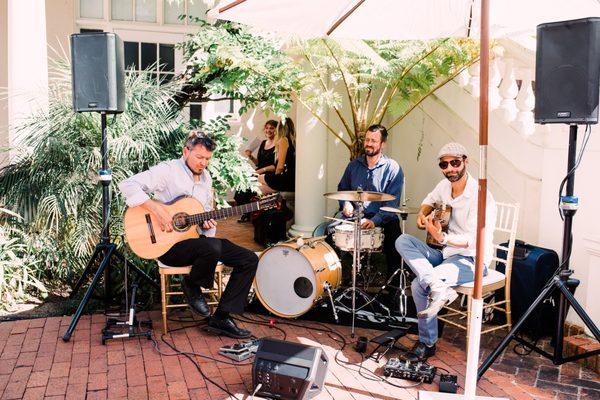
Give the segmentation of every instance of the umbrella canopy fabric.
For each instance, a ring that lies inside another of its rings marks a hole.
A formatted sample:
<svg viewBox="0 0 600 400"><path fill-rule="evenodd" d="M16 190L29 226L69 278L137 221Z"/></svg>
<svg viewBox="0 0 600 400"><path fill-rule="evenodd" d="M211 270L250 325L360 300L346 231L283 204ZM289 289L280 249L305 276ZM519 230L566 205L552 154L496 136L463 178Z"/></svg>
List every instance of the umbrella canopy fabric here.
<svg viewBox="0 0 600 400"><path fill-rule="evenodd" d="M314 37L348 38L380 40L423 40L448 37L468 37L479 38L481 6L479 1L468 0L263 0L223 0L208 13L209 17L245 23L261 30L287 35L294 35L305 38ZM497 38L529 32L533 33L539 23L559 21L600 15L600 3L595 0L491 0L490 5L490 35Z"/></svg>

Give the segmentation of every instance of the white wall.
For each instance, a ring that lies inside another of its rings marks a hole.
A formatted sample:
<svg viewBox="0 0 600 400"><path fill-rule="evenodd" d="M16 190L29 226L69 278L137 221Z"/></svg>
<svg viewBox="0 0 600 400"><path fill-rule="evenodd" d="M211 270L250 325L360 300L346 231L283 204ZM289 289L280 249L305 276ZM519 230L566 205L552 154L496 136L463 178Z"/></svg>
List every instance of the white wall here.
<svg viewBox="0 0 600 400"><path fill-rule="evenodd" d="M9 160L7 154L1 151L8 146L8 102L3 93L8 86L8 32L7 28L8 24L7 15L8 14L7 1L0 1L0 94L0 118L0 168Z"/></svg>

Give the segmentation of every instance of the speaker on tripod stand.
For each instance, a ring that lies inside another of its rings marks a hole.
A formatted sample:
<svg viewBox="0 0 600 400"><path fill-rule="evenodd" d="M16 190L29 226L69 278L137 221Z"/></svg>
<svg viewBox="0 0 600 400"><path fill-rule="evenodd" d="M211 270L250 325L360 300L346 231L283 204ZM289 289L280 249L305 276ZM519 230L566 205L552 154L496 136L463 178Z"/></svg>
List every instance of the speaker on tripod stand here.
<svg viewBox="0 0 600 400"><path fill-rule="evenodd" d="M569 140L567 174L560 188L560 209L564 219L561 263L557 271L531 305L497 347L484 361L478 371L479 379L513 339L549 359L556 365L600 354L600 349L585 352L574 356L563 357L564 328L568 307L572 307L596 339L600 343L600 331L572 294L572 290L577 286L578 281L570 277L574 273L569 267L572 245L572 222L578 207L578 199L574 194L575 171L578 165L577 156L577 134L578 124L590 125L598 123L600 59L600 18L586 18L575 20L542 24L537 26L535 123L558 123L569 124ZM528 320L533 317L537 309L547 300L558 294L558 316L555 322L554 351L550 353L517 335ZM563 195L563 185L567 186Z"/></svg>
<svg viewBox="0 0 600 400"><path fill-rule="evenodd" d="M73 102L74 112L98 112L101 116L101 147L102 165L99 171L99 180L102 186L102 225L101 238L76 285L71 293L70 298L75 296L83 284L87 281L95 266L99 265L63 337L63 341L69 341L83 312L100 280L104 275L104 305L106 309L112 300L111 269L111 260L115 258L158 289L159 285L144 272L128 261L116 250L117 246L111 242L109 228L110 199L109 188L112 178L107 159L107 114L121 114L125 108L123 42L115 33L96 33L74 34L70 37L71 53Z"/></svg>

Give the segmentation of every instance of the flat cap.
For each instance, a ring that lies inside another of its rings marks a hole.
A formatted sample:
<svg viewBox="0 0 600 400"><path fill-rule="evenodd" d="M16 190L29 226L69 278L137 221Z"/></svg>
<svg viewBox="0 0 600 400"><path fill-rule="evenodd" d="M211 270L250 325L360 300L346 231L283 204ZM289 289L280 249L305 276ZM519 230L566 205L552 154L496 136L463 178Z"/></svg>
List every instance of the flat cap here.
<svg viewBox="0 0 600 400"><path fill-rule="evenodd" d="M467 152L465 147L459 143L455 142L450 142L443 146L438 153L438 159L446 156L463 157L467 157Z"/></svg>

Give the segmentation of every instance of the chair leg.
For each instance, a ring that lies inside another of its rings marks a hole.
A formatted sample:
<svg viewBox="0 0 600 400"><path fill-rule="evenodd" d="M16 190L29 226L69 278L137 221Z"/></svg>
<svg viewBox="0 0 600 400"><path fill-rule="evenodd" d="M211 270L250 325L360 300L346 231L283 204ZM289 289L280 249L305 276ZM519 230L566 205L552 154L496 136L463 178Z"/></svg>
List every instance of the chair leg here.
<svg viewBox="0 0 600 400"><path fill-rule="evenodd" d="M505 290L505 297L506 301L505 306L506 319L508 326L508 327L509 332L512 328L512 314L511 307L510 294L509 290Z"/></svg>
<svg viewBox="0 0 600 400"><path fill-rule="evenodd" d="M218 296L218 301L220 301L222 295L223 287L223 276L222 271L218 271L217 276L217 282L218 286L217 290Z"/></svg>
<svg viewBox="0 0 600 400"><path fill-rule="evenodd" d="M166 293L167 289L166 278L165 274L160 274L161 286L161 297L162 319L162 323L163 333L166 334L168 330L167 325L167 297Z"/></svg>

